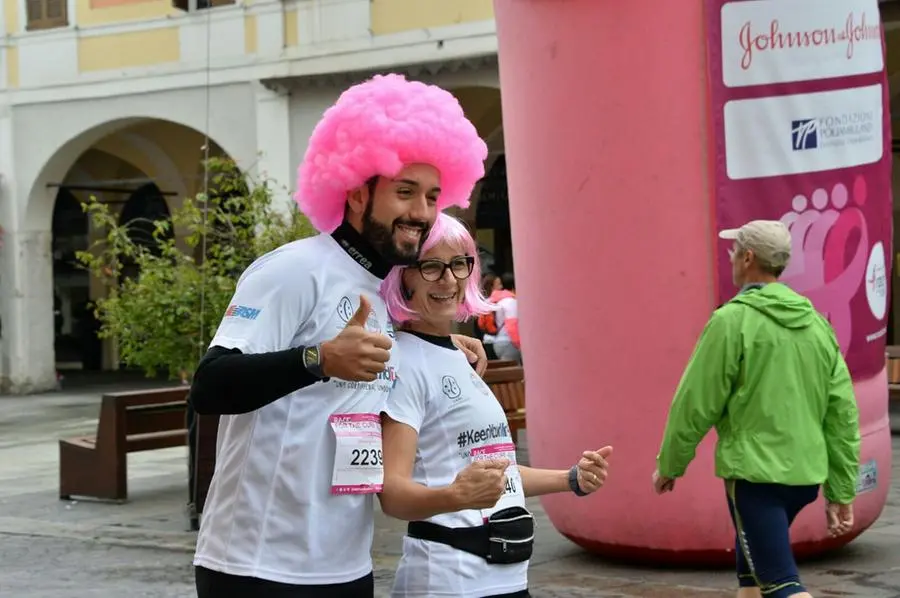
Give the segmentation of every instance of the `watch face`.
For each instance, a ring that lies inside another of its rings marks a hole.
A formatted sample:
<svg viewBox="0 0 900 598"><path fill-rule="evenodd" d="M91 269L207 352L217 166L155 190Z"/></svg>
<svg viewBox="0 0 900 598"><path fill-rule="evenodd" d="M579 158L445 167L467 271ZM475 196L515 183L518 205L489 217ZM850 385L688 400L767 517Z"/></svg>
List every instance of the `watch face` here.
<svg viewBox="0 0 900 598"><path fill-rule="evenodd" d="M319 354L318 347L315 346L305 347L304 356L304 361L306 365L318 365L319 361Z"/></svg>

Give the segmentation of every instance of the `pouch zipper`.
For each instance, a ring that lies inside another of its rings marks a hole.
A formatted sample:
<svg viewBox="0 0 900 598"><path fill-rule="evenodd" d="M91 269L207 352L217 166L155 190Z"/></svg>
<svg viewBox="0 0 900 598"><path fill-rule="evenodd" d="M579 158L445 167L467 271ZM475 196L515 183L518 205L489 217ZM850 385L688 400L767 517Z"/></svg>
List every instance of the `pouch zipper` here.
<svg viewBox="0 0 900 598"><path fill-rule="evenodd" d="M514 517L501 519L489 519L487 524L498 523L505 523L512 522L524 519L533 519L533 515L529 514L523 514Z"/></svg>

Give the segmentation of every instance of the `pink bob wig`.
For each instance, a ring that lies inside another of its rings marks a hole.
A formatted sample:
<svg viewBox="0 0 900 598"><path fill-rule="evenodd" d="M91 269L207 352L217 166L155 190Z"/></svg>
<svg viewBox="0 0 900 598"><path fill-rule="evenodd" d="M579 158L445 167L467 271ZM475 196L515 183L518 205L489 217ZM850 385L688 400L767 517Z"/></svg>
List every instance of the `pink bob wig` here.
<svg viewBox="0 0 900 598"><path fill-rule="evenodd" d="M406 166L419 163L431 165L439 171L442 191L436 208L443 210L451 206L468 207L473 186L484 176L484 161L487 156L487 147L453 95L438 87L405 79L401 74L377 75L344 91L335 104L327 110L311 135L305 155L299 167L295 202L319 232L332 232L343 220L348 192L361 186L375 175L394 177Z"/></svg>
<svg viewBox="0 0 900 598"><path fill-rule="evenodd" d="M487 313L497 308L483 296L480 286L481 270L476 243L465 225L455 217L440 213L422 247L421 255L442 243L448 244L461 254L474 256L474 265L470 276L465 282L465 295L457 310L456 321L463 322L472 317ZM404 295L402 276L407 267L395 265L381 284L381 293L386 303L389 316L394 322L401 323L418 319L418 314L411 309Z"/></svg>

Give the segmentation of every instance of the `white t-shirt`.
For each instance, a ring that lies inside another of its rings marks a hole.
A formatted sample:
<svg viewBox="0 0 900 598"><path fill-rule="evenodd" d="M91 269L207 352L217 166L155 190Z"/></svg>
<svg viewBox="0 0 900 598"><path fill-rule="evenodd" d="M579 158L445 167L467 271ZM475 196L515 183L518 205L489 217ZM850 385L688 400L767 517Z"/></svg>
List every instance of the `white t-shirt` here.
<svg viewBox="0 0 900 598"><path fill-rule="evenodd" d="M488 387L474 371L461 351L440 345L407 332L397 332L396 346L403 354L403 374L389 397L385 411L391 418L415 429L419 436L413 476L415 482L431 487L447 486L478 455L510 458L513 464L506 472L512 483L494 510L514 505L525 506L524 495L515 459L515 450L503 409ZM527 562L505 565L489 564L484 559L442 544L404 537L402 557L397 570L392 598L422 598L436 596L475 598L524 590L527 586ZM481 525L490 511L466 510L437 516L427 520L447 527L472 527Z"/></svg>
<svg viewBox="0 0 900 598"><path fill-rule="evenodd" d="M397 378L397 351L393 350L387 368L374 383L350 382L332 378L297 391L249 414L221 416L218 432L216 468L203 514L194 563L216 571L298 585L335 584L355 580L372 572L371 548L374 522L373 494L332 495L336 437L329 420L331 414L379 414ZM381 280L353 260L330 235L324 234L288 244L260 258L240 277L234 297L211 344L238 349L244 353L262 353L315 344L335 337L358 308L360 293L365 294L374 309L366 328L394 336L384 304L377 293Z"/></svg>
<svg viewBox="0 0 900 598"><path fill-rule="evenodd" d="M493 340L494 344L511 344L512 340L505 324L506 319L513 319L517 318L517 301L516 297L505 297L497 302L498 308L496 312L495 319L498 327L498 331Z"/></svg>

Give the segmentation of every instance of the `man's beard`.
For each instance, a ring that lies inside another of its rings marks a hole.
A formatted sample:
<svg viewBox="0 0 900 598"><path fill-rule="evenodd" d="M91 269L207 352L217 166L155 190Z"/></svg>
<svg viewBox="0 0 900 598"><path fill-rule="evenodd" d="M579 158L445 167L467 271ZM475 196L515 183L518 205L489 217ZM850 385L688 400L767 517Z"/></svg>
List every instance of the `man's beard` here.
<svg viewBox="0 0 900 598"><path fill-rule="evenodd" d="M427 235L429 228L427 222L407 220L395 220L392 226L386 226L372 218L372 204L371 201L364 211L361 235L380 255L383 259L392 265L399 266L407 266L416 262ZM400 223L407 226L419 227L423 230L418 243L414 244L404 243L402 247L398 247L394 239L393 228Z"/></svg>

